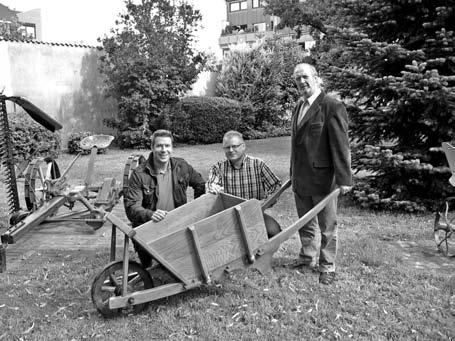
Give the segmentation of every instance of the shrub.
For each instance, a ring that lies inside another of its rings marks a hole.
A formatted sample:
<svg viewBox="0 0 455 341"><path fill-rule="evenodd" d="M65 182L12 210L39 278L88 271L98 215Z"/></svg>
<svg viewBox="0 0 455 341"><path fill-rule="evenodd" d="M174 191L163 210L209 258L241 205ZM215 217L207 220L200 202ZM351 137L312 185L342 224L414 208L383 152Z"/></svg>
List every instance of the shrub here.
<svg viewBox="0 0 455 341"><path fill-rule="evenodd" d="M352 194L353 199L365 208L382 209L397 211L420 212L437 207L444 198L455 194L455 190L448 182L451 173L448 166L435 166L431 164L444 164L445 157L440 148L431 148L430 153L431 157L426 158L417 152L413 153L394 152L392 146L374 146L369 145L359 148L353 148L353 169L369 170L370 175L358 181Z"/></svg>
<svg viewBox="0 0 455 341"><path fill-rule="evenodd" d="M141 149L150 149L150 139L152 132L147 129L145 130L141 128L133 129L134 128L129 128L118 133L116 139L116 143L120 148Z"/></svg>
<svg viewBox="0 0 455 341"><path fill-rule="evenodd" d="M40 156L49 156L55 158L57 157L61 146L61 140L59 134L51 132L25 115L19 115L16 114L8 116L10 128L12 135L12 140L14 147L13 154L15 161L28 160Z"/></svg>
<svg viewBox="0 0 455 341"><path fill-rule="evenodd" d="M289 112L293 107L298 94L292 78L293 70L296 64L304 60L306 53L295 41L284 41L277 39L268 39L265 43L252 49L231 51L228 57L224 60L222 69L218 76L215 92L217 96L235 99L244 102L250 102L254 109L254 120L250 128L263 132L268 125L280 126L289 121Z"/></svg>
<svg viewBox="0 0 455 341"><path fill-rule="evenodd" d="M243 133L247 130L248 125L253 121L253 113L251 104L247 103L243 103L230 99L219 97L186 97L181 100L174 109L173 113L169 115L169 120L168 124L177 141L189 143L213 143L220 142L225 132L229 130L237 130Z"/></svg>

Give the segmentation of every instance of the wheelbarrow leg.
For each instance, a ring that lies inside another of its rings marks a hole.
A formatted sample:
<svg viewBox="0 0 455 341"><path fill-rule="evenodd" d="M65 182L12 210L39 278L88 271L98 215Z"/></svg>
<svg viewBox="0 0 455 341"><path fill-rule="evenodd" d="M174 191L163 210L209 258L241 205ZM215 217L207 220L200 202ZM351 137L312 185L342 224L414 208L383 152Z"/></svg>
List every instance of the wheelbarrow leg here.
<svg viewBox="0 0 455 341"><path fill-rule="evenodd" d="M273 256L274 252L268 252L268 253L256 256L256 262L252 264L252 267L258 270L262 275L265 275L269 274L272 270L272 264Z"/></svg>
<svg viewBox="0 0 455 341"><path fill-rule="evenodd" d="M124 240L123 261L123 280L122 293L122 297L127 295L128 280L129 252L129 238L126 234Z"/></svg>

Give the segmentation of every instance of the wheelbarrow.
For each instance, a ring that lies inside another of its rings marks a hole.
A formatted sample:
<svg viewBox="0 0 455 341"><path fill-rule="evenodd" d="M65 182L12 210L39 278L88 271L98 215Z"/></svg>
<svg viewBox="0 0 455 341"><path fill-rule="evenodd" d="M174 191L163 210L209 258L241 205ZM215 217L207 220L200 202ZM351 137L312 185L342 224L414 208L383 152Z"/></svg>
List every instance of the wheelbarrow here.
<svg viewBox="0 0 455 341"><path fill-rule="evenodd" d="M338 196L339 188L333 191L310 211L287 228L282 230L274 218L263 211L274 204L285 189L290 186L290 179L276 193L263 203L255 199L247 200L227 194L206 194L168 213L165 219L159 222L148 222L134 229L110 212L106 217L113 225L113 237L117 228L124 233L123 259L109 263L96 276L91 287L91 297L96 308L102 315L112 316L124 313L135 313L144 309L149 302L180 293L222 278L226 273L236 269L256 268L262 273L270 272L272 265L272 257L282 243L287 240L322 210L328 202ZM130 239L140 245L151 255L158 265L147 269L130 259L129 252ZM111 243L111 261L113 252L116 243Z"/></svg>

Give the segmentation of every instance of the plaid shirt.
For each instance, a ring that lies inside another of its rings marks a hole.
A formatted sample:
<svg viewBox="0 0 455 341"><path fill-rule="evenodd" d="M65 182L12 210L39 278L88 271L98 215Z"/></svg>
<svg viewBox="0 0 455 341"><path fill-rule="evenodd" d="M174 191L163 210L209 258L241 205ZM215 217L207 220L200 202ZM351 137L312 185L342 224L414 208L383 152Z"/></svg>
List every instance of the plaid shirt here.
<svg viewBox="0 0 455 341"><path fill-rule="evenodd" d="M261 159L256 158L245 155L240 169L236 169L231 165L230 160L220 161L212 166L209 172L208 180L206 184L206 192L213 183L223 187L225 193L248 199L254 198L260 200L265 198L270 194L276 191L280 187L281 182L278 178Z"/></svg>

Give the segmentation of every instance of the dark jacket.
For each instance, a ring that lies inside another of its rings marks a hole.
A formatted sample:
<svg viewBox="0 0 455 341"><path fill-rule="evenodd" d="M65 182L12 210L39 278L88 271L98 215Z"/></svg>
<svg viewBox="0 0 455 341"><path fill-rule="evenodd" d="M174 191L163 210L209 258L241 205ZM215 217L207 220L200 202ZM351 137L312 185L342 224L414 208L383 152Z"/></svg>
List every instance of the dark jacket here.
<svg viewBox="0 0 455 341"><path fill-rule="evenodd" d="M150 220L156 208L159 194L159 189L157 186L157 180L153 173L155 173L153 167L153 154L150 153L149 158L145 164L139 166L133 171L129 180L129 186L124 195L124 204L127 217L132 223L134 227L138 226ZM170 157L170 164L172 175L174 204L176 208L186 203L187 199L186 191L189 185L194 189L194 197L196 198L205 193L205 182L200 174L191 167L184 159Z"/></svg>
<svg viewBox="0 0 455 341"><path fill-rule="evenodd" d="M294 109L292 117L291 156L291 175L293 191L302 196L325 195L338 186L351 186L351 162L348 135L348 120L346 110L342 103L322 92L316 99L306 113L301 123L297 126L297 119L303 100L299 101Z"/></svg>

